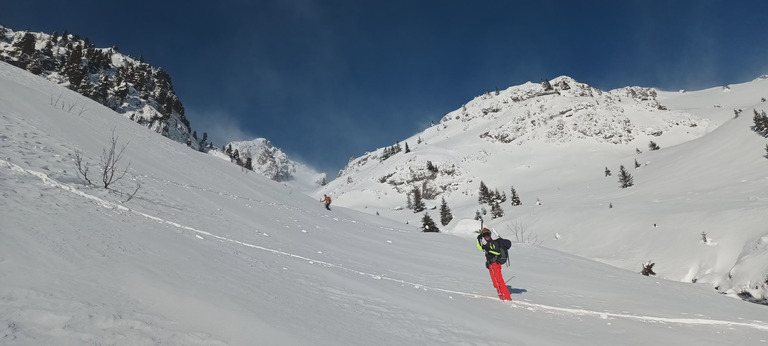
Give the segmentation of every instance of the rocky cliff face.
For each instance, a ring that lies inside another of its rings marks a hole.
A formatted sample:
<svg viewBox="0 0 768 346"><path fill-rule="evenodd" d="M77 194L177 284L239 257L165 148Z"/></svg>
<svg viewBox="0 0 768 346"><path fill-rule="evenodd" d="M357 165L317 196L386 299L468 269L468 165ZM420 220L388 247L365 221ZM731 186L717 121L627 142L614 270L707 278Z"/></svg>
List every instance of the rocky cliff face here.
<svg viewBox="0 0 768 346"><path fill-rule="evenodd" d="M100 103L164 136L179 142L185 143L197 150L204 150L208 143L193 137L189 122L185 117L183 105L174 92L170 76L160 68L156 68L142 61L119 53L116 47L108 48L97 48L87 40L69 33L57 34L36 33L23 31L16 32L0 26L0 60L29 71L69 88Z"/></svg>

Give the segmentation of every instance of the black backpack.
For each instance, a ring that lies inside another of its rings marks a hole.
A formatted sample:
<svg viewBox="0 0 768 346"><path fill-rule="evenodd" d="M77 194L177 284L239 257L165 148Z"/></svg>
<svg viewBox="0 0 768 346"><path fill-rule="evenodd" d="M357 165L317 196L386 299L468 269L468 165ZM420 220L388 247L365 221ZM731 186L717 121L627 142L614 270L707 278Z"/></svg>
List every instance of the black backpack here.
<svg viewBox="0 0 768 346"><path fill-rule="evenodd" d="M497 263L501 264L505 264L507 261L509 256L508 251L511 247L511 241L506 239L500 238L497 239L499 246L500 244L500 254L497 259Z"/></svg>

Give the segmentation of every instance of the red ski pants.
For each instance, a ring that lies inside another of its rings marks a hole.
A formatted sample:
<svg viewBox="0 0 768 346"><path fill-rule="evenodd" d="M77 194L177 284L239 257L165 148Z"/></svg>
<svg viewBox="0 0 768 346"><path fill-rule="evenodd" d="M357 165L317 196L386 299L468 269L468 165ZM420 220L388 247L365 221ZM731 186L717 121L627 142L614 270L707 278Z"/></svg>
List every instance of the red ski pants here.
<svg viewBox="0 0 768 346"><path fill-rule="evenodd" d="M511 300L510 294L503 278L501 269L501 265L497 263L491 263L489 266L489 270L493 283L494 287L497 289L498 295L501 300Z"/></svg>

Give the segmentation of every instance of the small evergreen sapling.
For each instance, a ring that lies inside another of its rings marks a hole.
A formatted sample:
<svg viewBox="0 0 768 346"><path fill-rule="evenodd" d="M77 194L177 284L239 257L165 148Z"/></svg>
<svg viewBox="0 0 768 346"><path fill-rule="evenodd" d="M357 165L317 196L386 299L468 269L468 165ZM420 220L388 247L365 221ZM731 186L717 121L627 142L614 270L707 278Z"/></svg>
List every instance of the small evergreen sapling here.
<svg viewBox="0 0 768 346"><path fill-rule="evenodd" d="M621 188L627 188L633 186L633 178L631 174L629 174L623 165L620 166L619 181Z"/></svg>
<svg viewBox="0 0 768 346"><path fill-rule="evenodd" d="M422 218L422 232L440 232L439 228L437 226L431 217L425 212L423 217Z"/></svg>
<svg viewBox="0 0 768 346"><path fill-rule="evenodd" d="M512 185L511 190L511 198L512 206L518 206L522 204L522 203L514 187Z"/></svg>
<svg viewBox="0 0 768 346"><path fill-rule="evenodd" d="M421 195L421 192L418 187L414 187L412 194L413 194L413 209L415 213L423 211L427 208L426 207Z"/></svg>
<svg viewBox="0 0 768 346"><path fill-rule="evenodd" d="M652 269L655 264L650 261L644 264L643 263L643 268L641 272L642 275L647 276L651 275L655 276L656 274Z"/></svg>
<svg viewBox="0 0 768 346"><path fill-rule="evenodd" d="M498 200L494 200L491 204L491 215L492 219L494 219L499 218L504 216L504 211L500 204Z"/></svg>
<svg viewBox="0 0 768 346"><path fill-rule="evenodd" d="M443 196L440 211L441 225L446 226L450 223L453 218L453 216L450 209L447 204L447 203L444 197Z"/></svg>
<svg viewBox="0 0 768 346"><path fill-rule="evenodd" d="M481 181L480 184L479 192L478 201L479 204L490 203L490 202L492 198L491 193L487 186L485 185L483 181Z"/></svg>
<svg viewBox="0 0 768 346"><path fill-rule="evenodd" d="M765 137L768 137L768 116L764 110L762 113L758 113L757 109L753 109L754 115L753 117L754 125L753 129L758 133Z"/></svg>

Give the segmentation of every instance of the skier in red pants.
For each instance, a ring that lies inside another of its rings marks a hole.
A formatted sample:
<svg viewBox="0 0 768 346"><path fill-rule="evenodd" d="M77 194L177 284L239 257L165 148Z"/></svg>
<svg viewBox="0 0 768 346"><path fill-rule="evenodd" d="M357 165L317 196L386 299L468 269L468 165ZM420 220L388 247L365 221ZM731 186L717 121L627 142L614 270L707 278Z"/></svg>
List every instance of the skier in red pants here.
<svg viewBox="0 0 768 346"><path fill-rule="evenodd" d="M511 242L500 237L494 240L490 230L483 228L477 238L477 248L485 251L486 259L486 266L489 270L491 278L501 300L511 300L510 294L502 275L501 268L501 264L507 263L508 255L508 250L511 246Z"/></svg>

